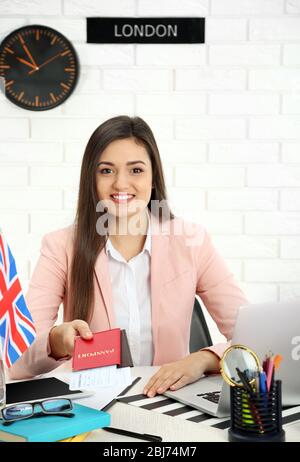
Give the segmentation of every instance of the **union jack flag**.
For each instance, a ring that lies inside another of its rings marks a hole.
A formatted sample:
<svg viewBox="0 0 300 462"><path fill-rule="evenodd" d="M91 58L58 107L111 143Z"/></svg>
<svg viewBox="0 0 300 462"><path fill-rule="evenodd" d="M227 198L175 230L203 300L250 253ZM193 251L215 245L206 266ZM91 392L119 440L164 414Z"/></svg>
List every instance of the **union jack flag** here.
<svg viewBox="0 0 300 462"><path fill-rule="evenodd" d="M8 245L0 230L0 338L2 350L2 355L4 362L8 368L25 352L34 341L36 336L36 332L31 315L27 307L18 276L14 258Z"/></svg>

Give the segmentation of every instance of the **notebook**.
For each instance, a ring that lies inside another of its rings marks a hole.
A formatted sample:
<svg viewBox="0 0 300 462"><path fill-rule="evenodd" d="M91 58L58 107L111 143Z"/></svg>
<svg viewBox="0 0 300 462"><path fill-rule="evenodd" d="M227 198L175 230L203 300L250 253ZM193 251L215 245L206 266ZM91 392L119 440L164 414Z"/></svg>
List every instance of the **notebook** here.
<svg viewBox="0 0 300 462"><path fill-rule="evenodd" d="M40 400L50 398L56 398L61 397L77 399L83 397L90 396L92 392L84 390L70 390L68 384L54 377L35 379L17 382L13 382L6 384L6 405L22 402L27 402Z"/></svg>
<svg viewBox="0 0 300 462"><path fill-rule="evenodd" d="M4 425L3 420L0 421L0 441L13 442L52 442L64 439L80 434L111 425L110 424L110 416L108 413L75 403L73 403L73 417L67 417L56 415L38 415L34 417L14 422L7 426Z"/></svg>

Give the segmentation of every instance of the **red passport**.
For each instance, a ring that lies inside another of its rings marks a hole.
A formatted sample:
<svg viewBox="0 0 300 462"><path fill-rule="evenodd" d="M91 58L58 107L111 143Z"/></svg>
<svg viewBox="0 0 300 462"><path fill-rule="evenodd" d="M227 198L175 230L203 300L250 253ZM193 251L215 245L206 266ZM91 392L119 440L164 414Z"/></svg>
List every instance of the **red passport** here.
<svg viewBox="0 0 300 462"><path fill-rule="evenodd" d="M121 359L121 334L119 328L93 333L93 338L90 340L85 340L80 337L75 338L75 342L72 366L74 371L113 365L120 365Z"/></svg>

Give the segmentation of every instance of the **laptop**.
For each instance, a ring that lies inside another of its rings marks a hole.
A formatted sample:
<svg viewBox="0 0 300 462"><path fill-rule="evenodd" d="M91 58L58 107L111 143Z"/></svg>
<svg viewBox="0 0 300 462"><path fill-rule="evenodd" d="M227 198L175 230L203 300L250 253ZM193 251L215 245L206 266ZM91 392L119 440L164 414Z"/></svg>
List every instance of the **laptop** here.
<svg viewBox="0 0 300 462"><path fill-rule="evenodd" d="M274 354L280 354L284 357L276 373L276 379L282 380L282 406L300 405L300 302L285 303L281 302L249 305L242 306L239 311L231 344L244 344L254 351L262 362L264 355L270 351ZM164 395L214 416L223 417L230 415L230 386L218 375L203 377L199 380L176 391L167 390Z"/></svg>

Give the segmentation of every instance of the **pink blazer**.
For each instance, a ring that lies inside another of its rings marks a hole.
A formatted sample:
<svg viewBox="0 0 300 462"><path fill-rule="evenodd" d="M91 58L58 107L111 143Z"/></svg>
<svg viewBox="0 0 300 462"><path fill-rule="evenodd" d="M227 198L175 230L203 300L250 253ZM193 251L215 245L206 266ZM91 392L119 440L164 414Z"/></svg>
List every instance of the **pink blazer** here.
<svg viewBox="0 0 300 462"><path fill-rule="evenodd" d="M203 226L188 223L179 218L169 221L161 228L157 219L151 214L152 247L151 252L151 289L152 325L154 348L154 356L153 365L159 365L180 359L189 354L189 343L190 325L194 302L195 294L199 295L211 315L217 324L220 331L227 339L231 338L235 321L239 307L246 302L245 296L235 282L224 261L214 247L208 234ZM34 343L9 371L11 378L23 378L47 372L59 366L62 362L49 357L48 335L57 318L59 306L63 303L64 310L63 317L64 321L72 321L68 300L68 285L72 256L72 244L73 226L46 234L42 241L41 254L31 280L26 299L37 330L37 337ZM95 332L116 327L109 271L107 255L104 248L97 258L94 274L94 310L90 325L91 330ZM209 348L220 356L227 344L219 344Z"/></svg>

